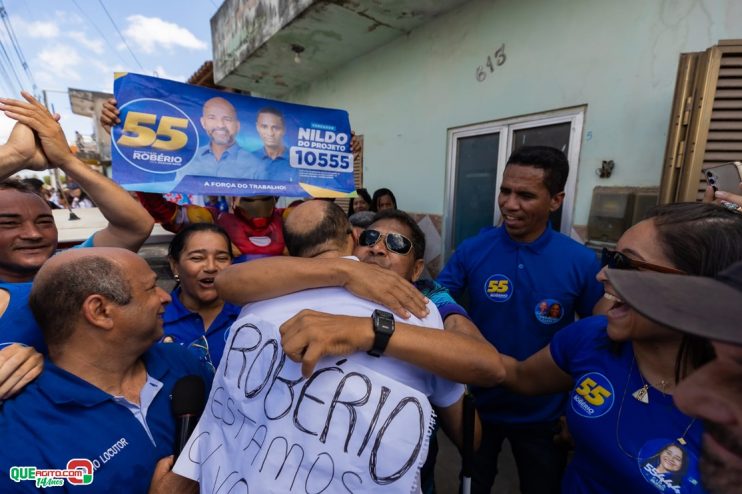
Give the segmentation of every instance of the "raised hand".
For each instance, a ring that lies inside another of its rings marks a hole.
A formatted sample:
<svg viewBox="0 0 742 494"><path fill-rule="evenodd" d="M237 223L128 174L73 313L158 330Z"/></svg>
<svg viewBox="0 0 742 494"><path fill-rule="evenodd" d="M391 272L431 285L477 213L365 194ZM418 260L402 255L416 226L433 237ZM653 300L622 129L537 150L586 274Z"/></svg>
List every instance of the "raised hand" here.
<svg viewBox="0 0 742 494"><path fill-rule="evenodd" d="M50 168L49 163L41 148L40 141L31 128L21 123L17 122L13 128L7 142L2 148L1 152L6 152L14 162L22 163L24 169L42 171Z"/></svg>
<svg viewBox="0 0 742 494"><path fill-rule="evenodd" d="M70 149L63 131L56 118L39 102L28 92L22 91L21 94L27 102L6 98L0 98L0 110L4 112L6 116L28 126L35 131L40 141L43 152L52 166L63 166L75 158Z"/></svg>

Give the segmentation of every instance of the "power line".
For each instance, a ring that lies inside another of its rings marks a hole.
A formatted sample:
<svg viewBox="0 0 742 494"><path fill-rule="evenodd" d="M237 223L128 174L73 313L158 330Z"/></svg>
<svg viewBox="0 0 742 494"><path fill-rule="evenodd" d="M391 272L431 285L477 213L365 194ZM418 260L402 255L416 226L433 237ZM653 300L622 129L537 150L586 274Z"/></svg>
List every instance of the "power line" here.
<svg viewBox="0 0 742 494"><path fill-rule="evenodd" d="M0 0L0 16L2 19L3 23L20 64L32 86L32 91L34 96L38 97L38 88L32 73L18 41L12 26L9 15L2 1ZM12 69L13 65L3 45L3 49ZM20 87L23 87L14 68L13 70Z"/></svg>
<svg viewBox="0 0 742 494"><path fill-rule="evenodd" d="M114 20L103 3L103 0L98 0L100 5L103 9L117 32L122 40L124 44L142 71L146 71L142 65L139 61L127 42L125 38L120 31Z"/></svg>
<svg viewBox="0 0 742 494"><path fill-rule="evenodd" d="M5 44L0 37L0 50L4 58L8 65L8 67L12 73L18 85L20 91L23 89L23 83L21 83L20 79L12 61L6 49ZM4 8L0 2L0 16L4 16Z"/></svg>
<svg viewBox="0 0 742 494"><path fill-rule="evenodd" d="M0 16L2 19L7 31L16 54L22 67L33 84L35 85L34 79L16 36L8 13L4 6L2 1L0 0Z"/></svg>
<svg viewBox="0 0 742 494"><path fill-rule="evenodd" d="M124 64L128 63L121 55L118 50L114 47L110 41L103 32L98 26L96 22L89 16L87 12L80 7L76 0L72 0L73 3L77 8L87 19L92 26L104 40L111 49L113 53L115 53Z"/></svg>
<svg viewBox="0 0 742 494"><path fill-rule="evenodd" d="M0 51L1 51L5 61L7 61L8 67L12 73L19 87L19 91L23 89L23 85L21 82L17 72L8 53L1 38L0 41Z"/></svg>
<svg viewBox="0 0 742 494"><path fill-rule="evenodd" d="M8 95L17 95L18 93L4 65L0 63L0 73L7 89L9 89Z"/></svg>

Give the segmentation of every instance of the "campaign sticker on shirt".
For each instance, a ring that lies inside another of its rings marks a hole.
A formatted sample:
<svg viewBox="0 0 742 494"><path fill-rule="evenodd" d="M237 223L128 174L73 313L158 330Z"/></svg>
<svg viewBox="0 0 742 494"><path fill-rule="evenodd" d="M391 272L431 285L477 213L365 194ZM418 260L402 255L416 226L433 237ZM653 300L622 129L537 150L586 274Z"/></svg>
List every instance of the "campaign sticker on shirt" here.
<svg viewBox="0 0 742 494"><path fill-rule="evenodd" d="M596 372L592 372L582 376L578 381L570 397L571 407L577 414L587 418L596 418L605 415L612 407L615 401L614 394L614 389L610 381L602 374Z"/></svg>
<svg viewBox="0 0 742 494"><path fill-rule="evenodd" d="M535 306L535 316L540 323L549 325L554 324L560 321L564 314L563 306L558 300L552 299L543 299Z"/></svg>
<svg viewBox="0 0 742 494"><path fill-rule="evenodd" d="M640 450L637 460L640 471L645 480L662 492L675 494L698 493L703 492L700 484L697 458L690 450L687 445L680 444L679 440L673 440L665 438L649 440Z"/></svg>
<svg viewBox="0 0 742 494"><path fill-rule="evenodd" d="M491 301L498 302L505 302L513 295L513 283L507 276L500 274L496 274L489 277L484 284L484 290L486 295Z"/></svg>

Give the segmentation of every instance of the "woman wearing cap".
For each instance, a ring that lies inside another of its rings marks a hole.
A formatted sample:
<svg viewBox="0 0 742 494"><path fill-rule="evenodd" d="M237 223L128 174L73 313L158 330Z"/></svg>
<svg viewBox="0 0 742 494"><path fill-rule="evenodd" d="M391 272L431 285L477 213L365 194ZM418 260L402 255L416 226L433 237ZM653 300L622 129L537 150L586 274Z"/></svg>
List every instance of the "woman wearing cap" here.
<svg viewBox="0 0 742 494"><path fill-rule="evenodd" d="M742 332L739 322L742 318L742 262L737 262L712 278L647 272L608 270L607 275L615 291L638 312L651 319L682 332L708 338L714 347L715 358L680 383L672 397L681 411L704 421L704 435L703 450L699 461L703 484L711 494L729 494L739 492L742 484L742 364ZM666 294L661 298L655 297L656 292Z"/></svg>
<svg viewBox="0 0 742 494"><path fill-rule="evenodd" d="M172 302L167 305L163 318L164 334L163 343L178 343L187 347L202 361L217 367L222 356L229 329L239 313L239 307L226 302L219 297L214 286L214 280L218 272L232 263L231 241L227 233L219 226L209 223L191 223L174 236L169 246L168 258L172 272L177 283L176 288L171 292Z"/></svg>
<svg viewBox="0 0 742 494"><path fill-rule="evenodd" d="M673 403L672 397L676 384L713 355L707 340L675 332L642 316L619 298L607 278L605 268L597 276L604 284L609 307L606 315L583 319L557 333L549 346L522 362L504 356L507 371L505 385L526 395L570 391L565 414L575 443L575 457L566 470L562 487L564 493L675 493L704 492L699 483L698 463L702 424L680 412ZM712 276L742 257L742 216L714 204L670 204L655 208L646 219L628 230L619 240L616 251L603 251L604 265L612 268ZM668 443L683 451L684 473L681 479L659 468L645 468Z"/></svg>

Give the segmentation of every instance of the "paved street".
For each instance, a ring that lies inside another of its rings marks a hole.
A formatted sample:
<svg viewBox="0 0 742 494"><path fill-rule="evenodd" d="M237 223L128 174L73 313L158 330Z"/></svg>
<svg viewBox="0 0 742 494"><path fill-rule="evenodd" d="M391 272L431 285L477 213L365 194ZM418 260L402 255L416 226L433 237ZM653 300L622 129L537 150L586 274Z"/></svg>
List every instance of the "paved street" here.
<svg viewBox="0 0 742 494"><path fill-rule="evenodd" d="M439 452L436 468L436 484L437 494L457 494L459 483L458 479L461 463L461 458L456 448L448 439L443 432L438 430ZM495 494L519 494L516 467L507 441L503 446L498 467L499 471L495 484L491 492Z"/></svg>

